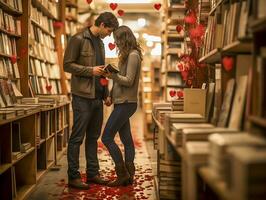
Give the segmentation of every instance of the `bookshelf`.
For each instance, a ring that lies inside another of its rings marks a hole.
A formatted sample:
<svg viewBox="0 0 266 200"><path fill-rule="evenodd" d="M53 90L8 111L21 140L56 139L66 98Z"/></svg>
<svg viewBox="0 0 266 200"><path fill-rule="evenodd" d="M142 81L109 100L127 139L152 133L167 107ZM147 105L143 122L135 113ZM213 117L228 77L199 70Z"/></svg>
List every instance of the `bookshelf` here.
<svg viewBox="0 0 266 200"><path fill-rule="evenodd" d="M176 29L177 25L182 25L186 9L183 1L183 5L182 2L176 3L173 1L168 0L164 0L163 3L163 14L162 12L163 29L161 37L162 37L162 45L161 68L161 79L160 83L163 100L167 101L171 101L172 99L168 93L172 90L183 90L184 86L184 82L182 78L181 73L177 66L180 57L185 51L185 43L184 45L185 37L183 29L178 33Z"/></svg>

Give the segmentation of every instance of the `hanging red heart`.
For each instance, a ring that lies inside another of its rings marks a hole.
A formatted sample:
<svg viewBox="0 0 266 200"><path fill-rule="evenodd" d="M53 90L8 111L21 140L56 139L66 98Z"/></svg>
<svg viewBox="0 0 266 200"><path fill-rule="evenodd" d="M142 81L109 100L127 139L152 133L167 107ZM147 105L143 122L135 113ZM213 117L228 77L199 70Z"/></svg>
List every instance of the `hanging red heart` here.
<svg viewBox="0 0 266 200"><path fill-rule="evenodd" d="M109 43L108 46L110 50L112 50L117 46L115 44L111 43Z"/></svg>
<svg viewBox="0 0 266 200"><path fill-rule="evenodd" d="M116 3L110 3L109 5L112 10L115 10L117 8L118 4Z"/></svg>
<svg viewBox="0 0 266 200"><path fill-rule="evenodd" d="M195 24L197 19L196 18L195 13L191 12L189 15L184 18L185 23L191 24Z"/></svg>
<svg viewBox="0 0 266 200"><path fill-rule="evenodd" d="M158 10L161 8L161 4L160 3L156 3L155 5L154 3L154 7L157 11Z"/></svg>
<svg viewBox="0 0 266 200"><path fill-rule="evenodd" d="M176 96L180 99L183 98L184 95L182 90L178 90L176 95L178 95Z"/></svg>
<svg viewBox="0 0 266 200"><path fill-rule="evenodd" d="M190 80L187 80L187 85L190 86L192 85L192 80L188 79Z"/></svg>
<svg viewBox="0 0 266 200"><path fill-rule="evenodd" d="M117 12L119 16L123 16L124 15L124 11L122 10L118 10L118 12Z"/></svg>
<svg viewBox="0 0 266 200"><path fill-rule="evenodd" d="M179 70L179 71L183 71L183 64L181 63L179 64L177 65L179 66L177 66Z"/></svg>
<svg viewBox="0 0 266 200"><path fill-rule="evenodd" d="M46 85L46 89L49 93L51 91L52 87L52 85Z"/></svg>
<svg viewBox="0 0 266 200"><path fill-rule="evenodd" d="M227 71L231 71L233 67L234 63L234 61L233 57L232 57L227 56L223 57L222 61L224 69Z"/></svg>
<svg viewBox="0 0 266 200"><path fill-rule="evenodd" d="M12 55L10 58L12 64L15 64L17 61L17 56L16 55Z"/></svg>
<svg viewBox="0 0 266 200"><path fill-rule="evenodd" d="M89 5L92 1L93 0L86 0Z"/></svg>
<svg viewBox="0 0 266 200"><path fill-rule="evenodd" d="M64 26L64 23L60 21L55 21L54 23L53 21L53 26L56 28L60 28Z"/></svg>
<svg viewBox="0 0 266 200"><path fill-rule="evenodd" d="M100 84L103 86L107 86L108 84L108 80L105 78L101 78L100 80Z"/></svg>
<svg viewBox="0 0 266 200"><path fill-rule="evenodd" d="M173 97L176 95L176 91L174 90L170 90L169 93L170 96Z"/></svg>
<svg viewBox="0 0 266 200"><path fill-rule="evenodd" d="M176 31L179 33L182 31L183 27L181 25L177 25L176 27Z"/></svg>

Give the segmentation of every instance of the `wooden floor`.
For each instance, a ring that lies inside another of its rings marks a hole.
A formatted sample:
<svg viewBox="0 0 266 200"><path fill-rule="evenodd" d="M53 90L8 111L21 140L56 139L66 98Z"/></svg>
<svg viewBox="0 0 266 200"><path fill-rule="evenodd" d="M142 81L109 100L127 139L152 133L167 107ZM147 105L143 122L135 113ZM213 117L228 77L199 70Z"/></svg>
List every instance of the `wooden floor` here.
<svg viewBox="0 0 266 200"><path fill-rule="evenodd" d="M131 127L134 139L136 150L136 157L135 161L136 165L136 173L134 185L132 186L112 188L93 184L91 184L89 190L78 190L69 188L67 184L67 166L66 155L63 156L59 164L62 165L58 168L52 168L47 173L40 181L33 193L29 197L28 199L33 200L85 200L97 199L98 200L113 200L118 199L133 200L143 199L156 200L156 194L153 182L153 177L155 170L151 167L156 165L156 160L154 157L155 153L152 148L152 141L146 142L143 140L142 123L142 114L140 109L131 119ZM101 169L100 172L105 178L113 179L115 176L114 165L105 147L99 141L98 155ZM84 145L82 145L81 150L80 163L80 167L83 179L85 179L85 160ZM120 147L122 149L121 143L119 142L119 138L115 138Z"/></svg>

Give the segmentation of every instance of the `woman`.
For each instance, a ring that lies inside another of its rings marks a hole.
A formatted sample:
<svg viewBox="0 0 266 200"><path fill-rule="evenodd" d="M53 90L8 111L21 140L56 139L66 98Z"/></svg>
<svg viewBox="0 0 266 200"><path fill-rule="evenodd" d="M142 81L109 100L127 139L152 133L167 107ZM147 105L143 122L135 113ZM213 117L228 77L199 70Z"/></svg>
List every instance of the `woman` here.
<svg viewBox="0 0 266 200"><path fill-rule="evenodd" d="M111 93L111 97L109 97L109 103L114 102L114 108L106 124L102 137L102 142L107 148L115 164L115 170L117 175L117 179L107 184L107 185L112 187L117 186L131 184L133 183L133 179L135 172L134 160L135 154L135 150L130 128L130 123L129 119L135 112L137 108L137 103L138 89L142 56L141 49L131 29L126 26L120 26L114 33L115 42L118 49L119 61L118 65L120 70L118 73L106 73L105 76L113 80L113 87ZM122 152L114 141L114 137L118 131L121 140L124 146L125 154L125 163L123 160Z"/></svg>

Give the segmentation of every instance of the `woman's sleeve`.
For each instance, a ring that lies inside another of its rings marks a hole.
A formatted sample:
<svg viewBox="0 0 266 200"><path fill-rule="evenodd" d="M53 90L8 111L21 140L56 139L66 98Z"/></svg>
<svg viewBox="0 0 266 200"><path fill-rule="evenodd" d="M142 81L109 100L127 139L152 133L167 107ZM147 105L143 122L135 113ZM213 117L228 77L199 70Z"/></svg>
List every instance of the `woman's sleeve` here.
<svg viewBox="0 0 266 200"><path fill-rule="evenodd" d="M131 53L128 58L126 74L127 75L123 76L117 73L118 74L114 73L111 76L111 77L114 81L121 85L129 87L133 85L135 78L136 75L138 70L139 70L140 64L140 56L136 53Z"/></svg>

